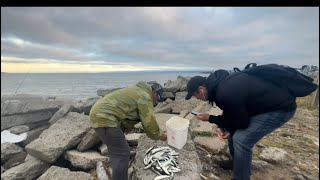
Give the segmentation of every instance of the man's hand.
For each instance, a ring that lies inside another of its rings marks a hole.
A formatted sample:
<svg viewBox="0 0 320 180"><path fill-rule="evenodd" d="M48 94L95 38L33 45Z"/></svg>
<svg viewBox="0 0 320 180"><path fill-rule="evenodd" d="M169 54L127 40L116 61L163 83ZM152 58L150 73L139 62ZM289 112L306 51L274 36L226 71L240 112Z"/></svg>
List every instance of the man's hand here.
<svg viewBox="0 0 320 180"><path fill-rule="evenodd" d="M217 129L218 137L221 141L222 140L228 139L228 138L230 135L230 133L223 130L224 129L219 128Z"/></svg>
<svg viewBox="0 0 320 180"><path fill-rule="evenodd" d="M209 121L209 119L210 115L208 114L200 114L196 116L197 118L203 121Z"/></svg>
<svg viewBox="0 0 320 180"><path fill-rule="evenodd" d="M166 141L167 139L167 133L165 132L163 132L162 136L160 138L161 141Z"/></svg>

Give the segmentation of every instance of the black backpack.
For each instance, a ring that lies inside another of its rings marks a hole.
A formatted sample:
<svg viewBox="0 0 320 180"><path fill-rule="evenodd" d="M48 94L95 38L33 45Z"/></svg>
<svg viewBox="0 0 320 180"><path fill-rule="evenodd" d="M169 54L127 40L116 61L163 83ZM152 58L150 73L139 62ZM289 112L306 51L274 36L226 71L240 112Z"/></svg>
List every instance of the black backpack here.
<svg viewBox="0 0 320 180"><path fill-rule="evenodd" d="M289 93L296 97L302 97L306 96L310 94L318 88L318 85L314 83L312 78L303 74L299 72L295 69L291 67L275 64L269 64L261 65L257 66L256 63L250 63L241 72L256 76L260 78L270 82L280 87L286 88L287 89ZM237 68L233 68L235 72L241 71Z"/></svg>

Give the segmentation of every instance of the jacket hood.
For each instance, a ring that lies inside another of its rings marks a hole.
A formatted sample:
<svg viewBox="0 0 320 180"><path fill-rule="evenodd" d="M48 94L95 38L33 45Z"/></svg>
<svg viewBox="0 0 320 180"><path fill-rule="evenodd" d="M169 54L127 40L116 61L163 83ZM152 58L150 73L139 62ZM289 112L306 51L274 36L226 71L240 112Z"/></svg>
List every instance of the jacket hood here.
<svg viewBox="0 0 320 180"><path fill-rule="evenodd" d="M151 87L147 82L143 81L140 81L135 85L140 88L146 92L151 96L152 94L152 88Z"/></svg>
<svg viewBox="0 0 320 180"><path fill-rule="evenodd" d="M206 85L208 89L208 99L210 103L214 103L213 102L215 99L216 94L216 90L219 84L223 79L229 75L229 72L225 70L219 69L213 73L208 77L207 78Z"/></svg>

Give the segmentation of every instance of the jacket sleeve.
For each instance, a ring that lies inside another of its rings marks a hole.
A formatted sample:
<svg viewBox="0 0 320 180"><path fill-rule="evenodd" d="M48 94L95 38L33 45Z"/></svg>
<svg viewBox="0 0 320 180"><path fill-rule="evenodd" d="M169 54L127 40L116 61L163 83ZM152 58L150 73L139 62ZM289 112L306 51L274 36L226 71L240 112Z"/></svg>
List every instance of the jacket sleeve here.
<svg viewBox="0 0 320 180"><path fill-rule="evenodd" d="M163 132L159 127L156 120L153 108L153 102L145 98L142 98L144 99L138 101L138 106L139 116L141 120L142 125L148 137L154 140L159 140L163 133Z"/></svg>
<svg viewBox="0 0 320 180"><path fill-rule="evenodd" d="M243 90L243 92L237 93L231 90L226 90L224 95L222 95L219 99L220 103L220 107L223 111L223 114L220 116L210 116L209 121L211 123L215 123L219 127L227 129L232 134L235 130L240 129L246 129L249 125L250 120L249 117L246 107L246 90Z"/></svg>

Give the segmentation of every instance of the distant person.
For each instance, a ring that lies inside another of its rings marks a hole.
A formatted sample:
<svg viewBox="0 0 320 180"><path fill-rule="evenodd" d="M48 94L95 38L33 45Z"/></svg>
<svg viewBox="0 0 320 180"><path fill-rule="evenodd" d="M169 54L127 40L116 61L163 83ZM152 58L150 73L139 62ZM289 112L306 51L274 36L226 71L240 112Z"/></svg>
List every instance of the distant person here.
<svg viewBox="0 0 320 180"><path fill-rule="evenodd" d="M124 129L131 128L140 121L148 137L154 140L159 140L166 141L167 137L166 132L163 132L159 127L155 118L154 107L159 101L162 101L163 89L160 84L153 82L149 83L141 81L134 86L125 88L112 92L101 99L94 104L90 112L90 122L96 133L103 142L103 143L107 145L111 161L112 171L113 169L112 178L114 180L128 180L128 165L130 158L130 149L124 135Z"/></svg>
<svg viewBox="0 0 320 180"><path fill-rule="evenodd" d="M237 72L230 74L225 70L217 70L207 78L200 76L196 76L191 78L187 85L187 89L188 93L185 99L188 100L193 96L198 99L214 103L223 111L222 115L216 116L205 114L200 114L196 116L200 120L215 123L218 127L218 137L221 139L228 139L228 143L229 149L232 159L228 161L218 161L219 165L225 169L233 169L233 179L240 180L246 180L250 179L251 173L253 148L256 143L262 138L287 122L294 116L296 109L296 97L285 88L280 87L272 83L247 73Z"/></svg>

